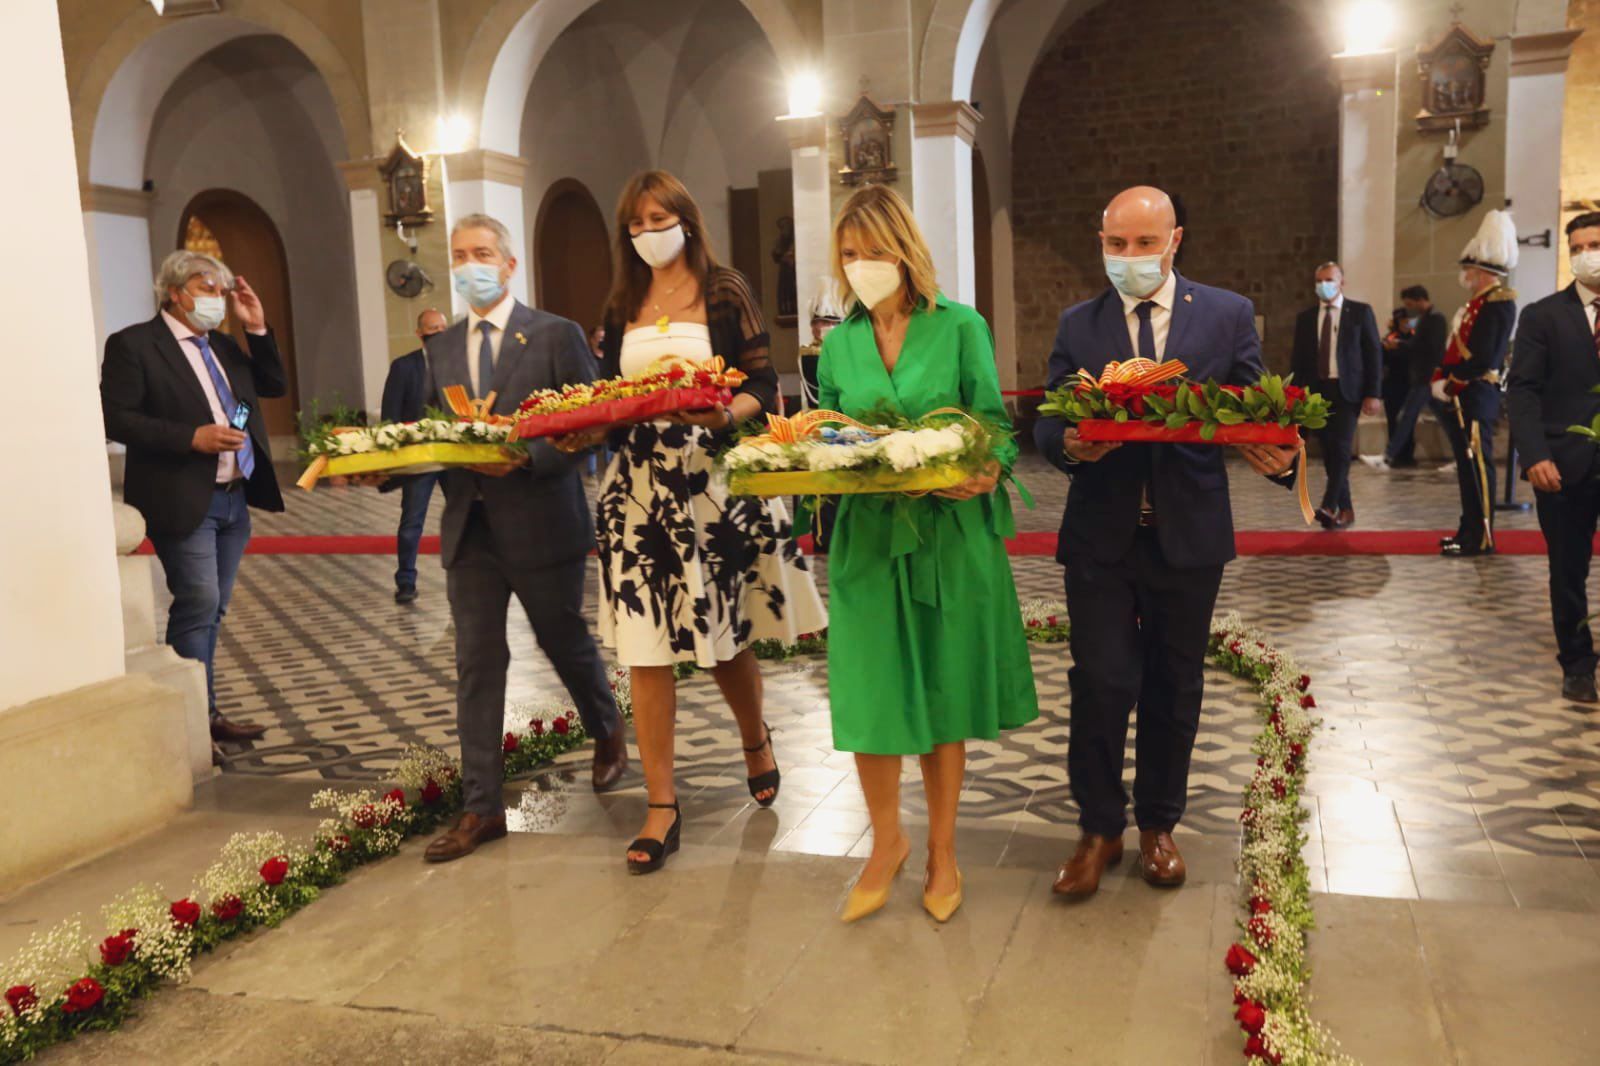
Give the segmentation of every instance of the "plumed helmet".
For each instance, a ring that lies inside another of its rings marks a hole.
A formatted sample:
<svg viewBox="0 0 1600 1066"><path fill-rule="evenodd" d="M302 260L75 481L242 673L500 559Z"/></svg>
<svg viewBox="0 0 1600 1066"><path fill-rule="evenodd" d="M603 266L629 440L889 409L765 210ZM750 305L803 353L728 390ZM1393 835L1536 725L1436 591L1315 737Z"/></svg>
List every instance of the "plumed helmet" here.
<svg viewBox="0 0 1600 1066"><path fill-rule="evenodd" d="M1493 274L1505 277L1518 263L1518 245L1515 225L1508 211L1491 209L1485 216L1475 236L1464 248L1459 261L1462 266L1474 266Z"/></svg>

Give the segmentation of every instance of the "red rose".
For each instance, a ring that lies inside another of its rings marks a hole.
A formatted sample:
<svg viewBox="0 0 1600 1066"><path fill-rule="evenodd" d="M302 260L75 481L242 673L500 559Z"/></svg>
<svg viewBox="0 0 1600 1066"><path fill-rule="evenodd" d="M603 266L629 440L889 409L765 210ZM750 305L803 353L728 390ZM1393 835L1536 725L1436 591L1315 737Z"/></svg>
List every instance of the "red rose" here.
<svg viewBox="0 0 1600 1066"><path fill-rule="evenodd" d="M1253 1035L1246 1041L1244 1052L1247 1058L1259 1059L1274 1064L1281 1063L1281 1057L1267 1049L1266 1044L1259 1035Z"/></svg>
<svg viewBox="0 0 1600 1066"><path fill-rule="evenodd" d="M1241 1005L1247 1001L1245 994L1236 987L1233 994L1233 1000L1236 1006Z"/></svg>
<svg viewBox="0 0 1600 1066"><path fill-rule="evenodd" d="M63 1013L72 1014L89 1011L100 1003L104 995L104 988L94 978L84 977L69 988L66 1001L62 1007Z"/></svg>
<svg viewBox="0 0 1600 1066"><path fill-rule="evenodd" d="M1255 764L1259 767L1265 767L1265 756L1258 756Z"/></svg>
<svg viewBox="0 0 1600 1066"><path fill-rule="evenodd" d="M1302 674L1298 681L1298 686L1300 691L1304 692L1308 690L1311 683L1311 679L1309 675Z"/></svg>
<svg viewBox="0 0 1600 1066"><path fill-rule="evenodd" d="M282 883L286 876L289 869L289 864L287 858L282 856L274 856L265 861L260 868L260 875L265 883L271 886L276 886Z"/></svg>
<svg viewBox="0 0 1600 1066"><path fill-rule="evenodd" d="M1252 972L1256 964L1256 957L1241 945L1235 942L1228 950L1225 961L1228 969L1234 976L1245 976Z"/></svg>
<svg viewBox="0 0 1600 1066"><path fill-rule="evenodd" d="M1232 641L1228 646L1229 651L1236 656L1242 654L1242 647L1238 641Z"/></svg>
<svg viewBox="0 0 1600 1066"><path fill-rule="evenodd" d="M356 827L363 829L369 829L377 825L379 820L377 812L371 804L365 804L352 811L351 820Z"/></svg>
<svg viewBox="0 0 1600 1066"><path fill-rule="evenodd" d="M1315 708L1317 705L1313 696L1308 693L1301 698L1300 703L1301 707L1308 709Z"/></svg>
<svg viewBox="0 0 1600 1066"><path fill-rule="evenodd" d="M425 782L420 794L422 804L431 805L438 802L443 797L443 789L430 777Z"/></svg>
<svg viewBox="0 0 1600 1066"><path fill-rule="evenodd" d="M105 965L113 967L118 966L125 962L133 950L136 929L125 929L119 933L106 938L100 946L100 954Z"/></svg>
<svg viewBox="0 0 1600 1066"><path fill-rule="evenodd" d="M570 730L570 722L565 718L558 718L553 721L551 727L554 734L561 735L567 735Z"/></svg>
<svg viewBox="0 0 1600 1066"><path fill-rule="evenodd" d="M1178 387L1170 384L1160 384L1152 387L1150 390L1153 394L1167 401L1171 401L1175 399Z"/></svg>
<svg viewBox="0 0 1600 1066"><path fill-rule="evenodd" d="M1057 616L1053 615L1046 618L1046 624L1052 627L1059 625Z"/></svg>
<svg viewBox="0 0 1600 1066"><path fill-rule="evenodd" d="M1275 798L1283 800L1286 796L1286 786L1284 782L1281 778L1274 778L1272 782L1272 788Z"/></svg>
<svg viewBox="0 0 1600 1066"><path fill-rule="evenodd" d="M1240 812L1239 821L1246 825L1253 824L1258 814L1257 810L1252 807L1246 807Z"/></svg>
<svg viewBox="0 0 1600 1066"><path fill-rule="evenodd" d="M516 752L519 747L519 739L514 733L508 732L504 735L503 746L503 753L510 754Z"/></svg>
<svg viewBox="0 0 1600 1066"><path fill-rule="evenodd" d="M212 903L212 913L220 922L231 922L237 920L242 913L244 905L241 898L230 894Z"/></svg>
<svg viewBox="0 0 1600 1066"><path fill-rule="evenodd" d="M1293 742L1290 746L1291 754L1296 758L1303 756L1305 749L1303 744L1298 742Z"/></svg>
<svg viewBox="0 0 1600 1066"><path fill-rule="evenodd" d="M1264 917L1258 915L1250 919L1247 924L1247 930L1254 940L1263 947L1270 947L1274 938L1274 934L1270 924Z"/></svg>
<svg viewBox="0 0 1600 1066"><path fill-rule="evenodd" d="M175 924L182 928L192 928L200 918L201 910L198 904L186 898L173 903L169 908L169 912Z"/></svg>
<svg viewBox="0 0 1600 1066"><path fill-rule="evenodd" d="M1254 1001L1246 1000L1238 1006L1234 1016L1245 1033L1255 1037L1260 1033L1265 1021L1266 1013L1262 1005Z"/></svg>
<svg viewBox="0 0 1600 1066"><path fill-rule="evenodd" d="M577 717L576 711L568 709L564 716L569 721L574 721Z"/></svg>
<svg viewBox="0 0 1600 1066"><path fill-rule="evenodd" d="M1260 915L1266 914L1271 912L1272 908L1270 901L1261 896L1257 895L1251 898L1250 903L1251 909L1253 914Z"/></svg>
<svg viewBox="0 0 1600 1066"><path fill-rule="evenodd" d="M405 807L406 803L404 791L400 788L395 788L384 795L383 800L390 801L401 807Z"/></svg>
<svg viewBox="0 0 1600 1066"><path fill-rule="evenodd" d="M542 736L545 732L545 725L542 719L535 719L530 722L531 730L534 736Z"/></svg>
<svg viewBox="0 0 1600 1066"><path fill-rule="evenodd" d="M1129 405L1132 412L1141 417L1146 414L1146 403L1143 395L1134 395L1131 399Z"/></svg>
<svg viewBox="0 0 1600 1066"><path fill-rule="evenodd" d="M340 853L347 850L351 845L351 841L348 835L340 834L335 836L321 839L319 845L334 853Z"/></svg>
<svg viewBox="0 0 1600 1066"><path fill-rule="evenodd" d="M24 1012L37 1004L37 997L32 986L19 984L8 989L5 993L5 1000L10 1007L14 1015L20 1016Z"/></svg>

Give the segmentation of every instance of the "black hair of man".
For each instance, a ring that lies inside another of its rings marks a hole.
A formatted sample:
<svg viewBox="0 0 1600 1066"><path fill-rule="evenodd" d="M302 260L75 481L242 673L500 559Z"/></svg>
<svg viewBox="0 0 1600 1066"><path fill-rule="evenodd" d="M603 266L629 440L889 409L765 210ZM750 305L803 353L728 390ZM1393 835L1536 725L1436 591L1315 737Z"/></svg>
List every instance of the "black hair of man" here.
<svg viewBox="0 0 1600 1066"><path fill-rule="evenodd" d="M1594 227L1600 227L1600 211L1590 211L1578 215L1568 222L1565 228L1565 235L1570 236L1578 229Z"/></svg>
<svg viewBox="0 0 1600 1066"><path fill-rule="evenodd" d="M1402 290L1400 295L1403 300L1408 299L1412 300L1429 301L1431 302L1431 298L1426 288L1421 285L1412 285Z"/></svg>

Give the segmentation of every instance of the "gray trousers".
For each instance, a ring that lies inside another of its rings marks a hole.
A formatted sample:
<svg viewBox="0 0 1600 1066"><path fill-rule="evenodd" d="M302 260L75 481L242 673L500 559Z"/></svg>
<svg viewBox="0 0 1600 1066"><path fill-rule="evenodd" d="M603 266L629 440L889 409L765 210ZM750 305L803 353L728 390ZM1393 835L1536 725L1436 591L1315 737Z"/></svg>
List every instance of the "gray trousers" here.
<svg viewBox="0 0 1600 1066"><path fill-rule="evenodd" d="M549 659L571 697L587 732L594 740L607 740L623 727L601 658L582 612L587 566L585 557L543 568L511 567L497 558L481 507L473 508L454 564L447 571L447 591L456 634L457 694L457 724L463 772L465 810L484 816L503 813L503 737L507 669L510 657L506 636L508 605L513 592L522 604L540 648Z"/></svg>

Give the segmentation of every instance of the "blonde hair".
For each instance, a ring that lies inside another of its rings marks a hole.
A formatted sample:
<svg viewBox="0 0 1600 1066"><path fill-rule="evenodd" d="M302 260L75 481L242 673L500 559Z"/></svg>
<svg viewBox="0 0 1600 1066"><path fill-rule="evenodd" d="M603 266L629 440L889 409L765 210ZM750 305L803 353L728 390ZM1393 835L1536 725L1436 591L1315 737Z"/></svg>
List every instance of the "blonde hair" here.
<svg viewBox="0 0 1600 1066"><path fill-rule="evenodd" d="M831 255L833 276L843 292L848 293L851 312L862 307L845 273L840 246L847 232L853 232L858 242L880 249L898 259L906 303L912 307L921 299L931 309L938 304L938 284L931 254L909 205L890 188L880 185L869 185L854 193L845 203L834 223Z"/></svg>

